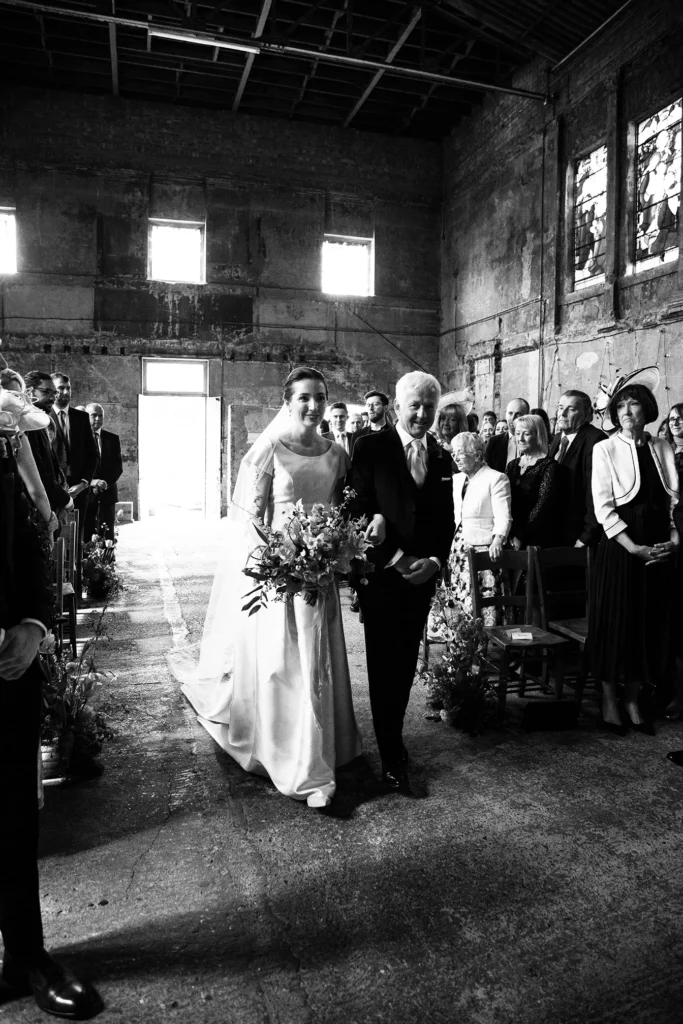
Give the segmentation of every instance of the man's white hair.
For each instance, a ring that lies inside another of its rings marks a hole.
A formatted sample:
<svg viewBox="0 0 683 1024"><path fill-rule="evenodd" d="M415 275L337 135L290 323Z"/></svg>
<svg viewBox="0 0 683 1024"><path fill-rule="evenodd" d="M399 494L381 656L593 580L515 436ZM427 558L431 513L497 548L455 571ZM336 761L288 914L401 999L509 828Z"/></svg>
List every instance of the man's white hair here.
<svg viewBox="0 0 683 1024"><path fill-rule="evenodd" d="M396 400L400 405L405 399L406 393L413 390L423 394L426 392L434 392L436 397L436 404L439 400L441 395L441 387L437 379L432 375L422 371L414 371L406 374L397 381L396 388Z"/></svg>

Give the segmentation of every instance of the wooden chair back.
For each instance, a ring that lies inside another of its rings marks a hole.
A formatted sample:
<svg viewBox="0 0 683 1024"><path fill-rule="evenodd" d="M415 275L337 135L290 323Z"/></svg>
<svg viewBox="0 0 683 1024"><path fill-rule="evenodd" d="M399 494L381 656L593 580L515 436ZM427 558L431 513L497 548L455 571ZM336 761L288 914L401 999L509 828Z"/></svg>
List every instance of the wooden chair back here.
<svg viewBox="0 0 683 1024"><path fill-rule="evenodd" d="M577 613L588 619L589 615L591 580L591 549L585 546L581 548L563 547L535 549L534 565L542 628L546 629L549 621L562 617L567 619L566 607L573 606L577 609ZM562 582L561 569L575 569L569 578L574 588L565 590L560 586Z"/></svg>
<svg viewBox="0 0 683 1024"><path fill-rule="evenodd" d="M483 607L494 607L503 611L503 619L506 620L505 612L509 611L516 623L532 623L534 560L535 547L531 546L525 550L519 551L504 549L497 561L493 562L488 552L470 549L468 553L470 571L473 612L475 618L481 618ZM501 571L503 580L502 592L486 597L481 596L478 573L486 570Z"/></svg>
<svg viewBox="0 0 683 1024"><path fill-rule="evenodd" d="M55 616L61 616L63 612L64 598L63 592L64 578L64 539L60 536L55 542L51 553L52 561L52 583L55 596Z"/></svg>

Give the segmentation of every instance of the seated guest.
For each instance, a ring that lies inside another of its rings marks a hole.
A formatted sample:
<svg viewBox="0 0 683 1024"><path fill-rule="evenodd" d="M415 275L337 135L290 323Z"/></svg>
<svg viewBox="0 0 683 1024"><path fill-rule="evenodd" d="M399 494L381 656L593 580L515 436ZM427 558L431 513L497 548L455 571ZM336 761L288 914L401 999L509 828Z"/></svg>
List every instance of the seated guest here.
<svg viewBox="0 0 683 1024"><path fill-rule="evenodd" d="M437 410L434 426L434 433L436 438L442 446L450 450L451 442L456 435L467 430L467 418L464 406L456 402L453 398L453 393L448 393L441 398Z"/></svg>
<svg viewBox="0 0 683 1024"><path fill-rule="evenodd" d="M366 411L362 414L364 425L358 436L364 436L372 432L389 429L390 423L387 415L389 403L389 399L387 395L380 391L376 390L370 390L364 397L366 407Z"/></svg>
<svg viewBox="0 0 683 1024"><path fill-rule="evenodd" d="M488 442L485 453L485 459L488 466L500 472L505 472L508 465L517 456L513 426L514 422L518 417L529 413L529 403L520 397L509 402L506 409L506 420L508 431L506 435L498 432Z"/></svg>
<svg viewBox="0 0 683 1024"><path fill-rule="evenodd" d="M563 545L597 547L602 531L595 516L592 494L592 475L593 453L596 444L605 439L606 434L591 424L593 409L590 397L582 391L568 390L559 399L556 423L558 432L553 439L549 453L560 468L558 475L562 509L560 541Z"/></svg>
<svg viewBox="0 0 683 1024"><path fill-rule="evenodd" d="M348 417L348 409L344 402L336 402L330 408L329 413L332 426L331 430L322 434L322 436L339 444L350 455L352 454L355 438L354 434L347 431L346 428Z"/></svg>
<svg viewBox="0 0 683 1024"><path fill-rule="evenodd" d="M467 549L487 550L493 562L498 559L505 543L511 526L511 499L510 484L507 476L489 468L484 462L484 442L480 435L471 432L457 434L451 445L456 466L459 472L454 477L454 504L456 528L449 561L452 585L456 598L467 612L472 613L471 588ZM479 588L483 596L492 596L498 581L492 572L480 573ZM486 608L485 625L495 625L495 608Z"/></svg>
<svg viewBox="0 0 683 1024"><path fill-rule="evenodd" d="M594 678L602 681L602 710L604 726L611 732L623 736L629 727L652 736L655 731L638 704L643 684L659 688L660 699L671 672L671 613L676 591L675 559L679 548L679 535L672 515L678 501L678 477L673 453L668 442L650 435L644 427L658 417L658 407L652 391L660 379L657 367L646 367L623 377L613 386L606 417L618 430L594 447L592 485L596 517L604 531L595 560L592 577L593 591L589 624L588 649ZM623 686L623 721L617 699L617 687Z"/></svg>
<svg viewBox="0 0 683 1024"><path fill-rule="evenodd" d="M539 407L531 409L531 415L538 415L542 420L544 424L549 443L553 437L553 433L551 430L550 420L547 413L544 409Z"/></svg>
<svg viewBox="0 0 683 1024"><path fill-rule="evenodd" d="M91 484L90 499L86 516L85 536L89 538L94 533L103 533L107 539L114 539L115 517L115 508L118 497L117 483L123 471L120 442L118 435L103 428L104 414L102 406L96 403L90 403L86 408L97 445L99 458Z"/></svg>
<svg viewBox="0 0 683 1024"><path fill-rule="evenodd" d="M515 419L514 426L518 457L512 460L507 471L511 488L512 514L511 542L517 550L532 546L549 547L558 543L561 512L559 501L560 494L557 482L558 467L555 461L548 457L548 442L545 426L541 418L535 415L524 415Z"/></svg>
<svg viewBox="0 0 683 1024"><path fill-rule="evenodd" d="M52 448L55 428L51 420L46 430L30 431L27 436L44 487L52 510L59 516L63 512L73 511L74 505L66 483ZM26 374L24 380L27 396L35 406L49 415L53 408L57 390L49 373L37 370L33 370ZM49 431L53 432L52 438Z"/></svg>

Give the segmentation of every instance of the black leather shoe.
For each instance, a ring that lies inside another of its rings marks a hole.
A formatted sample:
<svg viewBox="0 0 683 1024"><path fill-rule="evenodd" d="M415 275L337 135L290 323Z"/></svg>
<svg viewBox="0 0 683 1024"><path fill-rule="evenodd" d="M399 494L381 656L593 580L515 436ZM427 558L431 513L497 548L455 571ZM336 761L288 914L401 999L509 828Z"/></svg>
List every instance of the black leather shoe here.
<svg viewBox="0 0 683 1024"><path fill-rule="evenodd" d="M401 793L405 795L411 795L411 791L407 772L403 766L399 765L391 768L383 768L382 775L382 781L385 787L391 791Z"/></svg>
<svg viewBox="0 0 683 1024"><path fill-rule="evenodd" d="M85 1020L93 1018L104 1009L101 998L92 986L82 982L62 965L43 951L35 962L25 964L5 954L3 964L2 981L19 995L32 995L41 1010L63 1019L76 1020Z"/></svg>
<svg viewBox="0 0 683 1024"><path fill-rule="evenodd" d="M628 727L623 724L617 724L605 721L602 717L598 720L598 725L601 730L616 736L625 737L628 732Z"/></svg>
<svg viewBox="0 0 683 1024"><path fill-rule="evenodd" d="M360 609L359 602L357 598L353 600L352 599L350 606L351 611L355 613L358 613Z"/></svg>
<svg viewBox="0 0 683 1024"><path fill-rule="evenodd" d="M641 723L636 724L631 721L629 724L632 730L648 736L656 736L656 731L652 722L646 720Z"/></svg>

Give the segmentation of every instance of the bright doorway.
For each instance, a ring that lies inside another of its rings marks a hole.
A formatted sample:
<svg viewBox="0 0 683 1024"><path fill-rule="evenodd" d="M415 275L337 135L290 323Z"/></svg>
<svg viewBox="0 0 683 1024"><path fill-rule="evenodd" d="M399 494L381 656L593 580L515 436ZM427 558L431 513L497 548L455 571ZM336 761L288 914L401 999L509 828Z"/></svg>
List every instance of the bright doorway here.
<svg viewBox="0 0 683 1024"><path fill-rule="evenodd" d="M162 360L144 359L143 364L143 393L139 396L138 419L139 475L139 518L183 518L201 516L216 517L220 516L220 467L221 431L220 398L208 398L208 363L200 360Z"/></svg>

